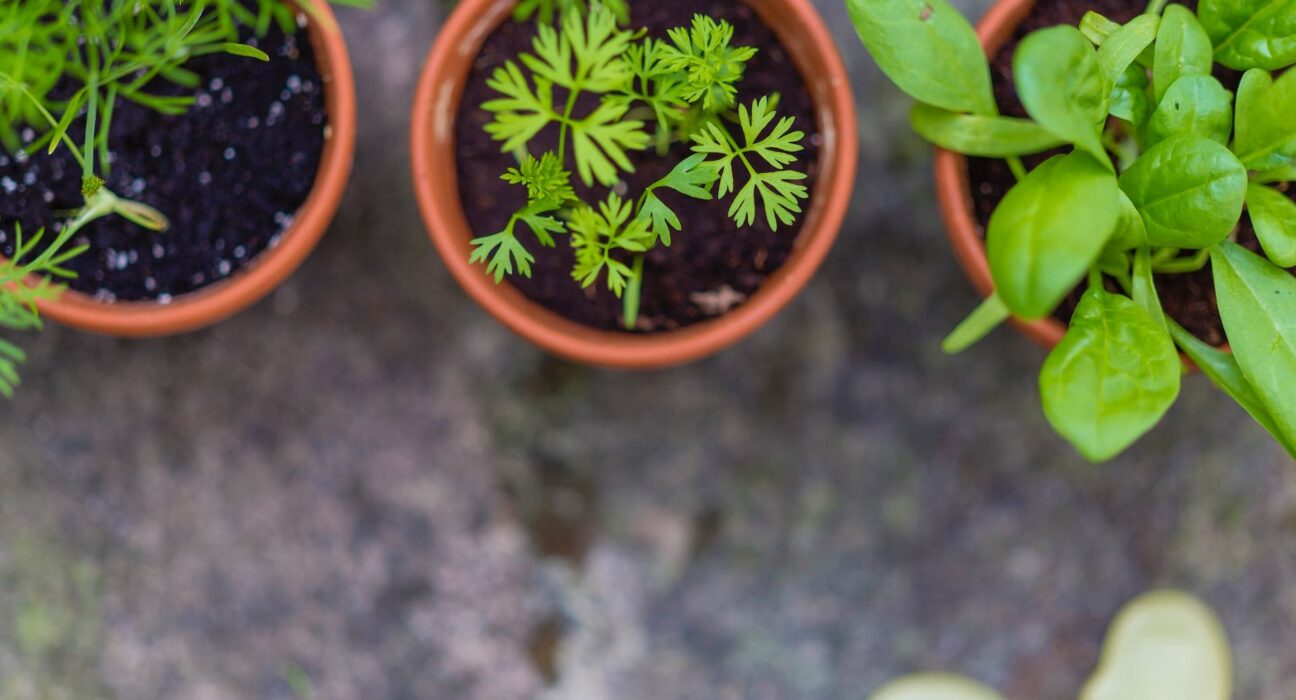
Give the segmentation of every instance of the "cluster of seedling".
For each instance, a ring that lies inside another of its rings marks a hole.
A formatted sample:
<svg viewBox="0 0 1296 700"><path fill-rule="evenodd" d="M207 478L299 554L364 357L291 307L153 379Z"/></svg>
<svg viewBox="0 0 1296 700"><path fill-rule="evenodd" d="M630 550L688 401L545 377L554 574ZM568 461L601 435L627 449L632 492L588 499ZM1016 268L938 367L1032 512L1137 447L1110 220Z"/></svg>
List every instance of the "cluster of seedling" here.
<svg viewBox="0 0 1296 700"><path fill-rule="evenodd" d="M1265 0L1201 0L1196 14L1182 5L1153 0L1146 13L1123 25L1089 12L1079 27L1059 26L1035 32L1022 41L1012 64L1016 89L1030 120L999 115L985 55L971 26L946 0L847 0L861 37L886 74L919 102L911 117L916 131L937 145L974 156L1006 158L1019 180L990 219L985 241L996 293L947 340L947 350L961 351L1010 317L1033 321L1050 316L1073 290L1089 281L1064 339L1048 359L1039 380L1045 413L1053 426L1091 460L1107 460L1122 451L1157 424L1179 395L1182 352L1296 455L1296 279L1284 268L1296 265L1296 205L1285 193L1296 174L1296 73L1296 15L1290 3ZM1213 269L1216 296L1232 354L1204 344L1163 312L1153 277L1201 271L1209 262ZM1245 205L1268 260L1235 243ZM1217 64L1244 73L1235 95L1212 75ZM1069 148L1028 173L1019 158L1059 148Z"/></svg>
<svg viewBox="0 0 1296 700"><path fill-rule="evenodd" d="M625 327L637 327L645 255L657 246L668 246L683 226L680 217L661 196L667 190L702 201L734 194L728 214L738 226L750 226L761 214L772 229L793 224L806 196L805 173L793 169L805 134L793 128L793 118L777 115L778 95L769 95L740 105L737 91L756 49L733 45L734 26L704 15L695 16L691 26L672 29L664 40L623 28L629 14L623 2L531 0L519 7L519 16L539 18L533 49L495 71L488 84L500 96L481 106L495 117L485 130L519 161L502 179L526 189L526 204L512 215L503 231L475 239L471 262L484 264L498 282L513 273L530 276L535 258L519 238L519 225L525 226L540 246L555 247L559 235L567 234L577 260L571 276L586 288L605 278L607 288L623 300ZM635 168L632 154L650 151L667 158L672 144L690 143L692 153L678 162L667 176L629 197L615 190ZM558 148L534 155L529 147L549 126L558 128ZM576 193L572 169L586 188L600 186L611 190L601 201L588 202ZM586 114L577 114L586 97L593 105ZM544 20L557 16L557 27Z"/></svg>
<svg viewBox="0 0 1296 700"><path fill-rule="evenodd" d="M70 246L77 233L95 220L116 214L150 231L165 231L168 219L154 208L116 195L105 186L104 175L110 167L110 132L115 106L127 100L166 115L184 114L195 102L193 95L157 95L158 83L167 82L197 90L200 77L184 66L194 58L221 52L268 61L266 54L238 39L250 30L261 37L277 22L287 33L297 31L297 6L280 0L10 0L0 4L0 147L20 161L41 150L67 149L81 166L83 206L52 234L42 230L23 240L20 222L7 222L15 232L15 255L0 262L0 327L22 331L41 327L36 301L55 298L63 289L56 281L72 276L63 264L85 249ZM0 394L11 396L18 379L15 365L24 359L20 349L0 338ZM40 135L28 144L21 136L28 129ZM301 7L315 13L313 3L301 3ZM348 4L364 4L365 0L343 0Z"/></svg>

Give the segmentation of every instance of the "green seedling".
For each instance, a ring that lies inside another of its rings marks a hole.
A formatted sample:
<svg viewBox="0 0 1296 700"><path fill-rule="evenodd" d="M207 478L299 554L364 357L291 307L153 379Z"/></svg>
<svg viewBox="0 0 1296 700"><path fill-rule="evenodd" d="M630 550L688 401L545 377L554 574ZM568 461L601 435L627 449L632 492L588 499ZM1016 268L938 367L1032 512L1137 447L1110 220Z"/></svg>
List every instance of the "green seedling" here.
<svg viewBox="0 0 1296 700"><path fill-rule="evenodd" d="M742 105L737 91L755 49L733 45L733 26L704 15L696 15L691 26L672 29L664 40L622 28L616 3L569 3L557 26L540 21L532 50L496 70L488 83L499 96L481 106L495 117L485 130L508 152L517 154L519 165L503 175L503 180L526 189L527 200L501 232L475 239L471 262L482 263L498 283L511 274L530 276L535 258L518 234L523 226L539 246L554 247L564 234L577 255L572 277L586 289L604 278L607 288L623 300L625 328L637 327L646 253L659 246L669 246L683 223L662 195L668 191L701 201L732 196L729 215L739 227L752 225L760 215L773 229L794 224L808 193L803 172L794 169L804 136L789 117L779 117L775 94ZM620 194L623 175L634 171L633 154L651 151L664 158L673 144L691 144L691 155L678 162L667 176L638 193ZM558 148L533 156L529 146L547 128L558 129ZM586 186L608 189L604 199L589 203L576 193L573 176ZM583 96L592 99L589 113L579 113Z"/></svg>
<svg viewBox="0 0 1296 700"><path fill-rule="evenodd" d="M1013 60L1014 85L1030 119L1002 117L994 98L987 59L970 24L945 0L847 0L848 10L866 47L893 82L918 101L911 116L915 131L936 145L973 156L1007 159L1019 181L992 215L985 242L996 293L946 340L947 351L962 351L1011 317L1031 321L1047 318L1077 286L1088 285L1065 338L1045 363L1039 385L1046 415L1055 429L1090 459L1103 462L1121 453L1160 421L1180 393L1180 351L1240 404L1290 452L1296 452L1296 279L1283 268L1296 266L1296 204L1285 194L1296 173L1296 71L1285 70L1296 62L1296 14L1291 3L1268 0L1201 0L1196 14L1182 5L1153 0L1146 13L1122 25L1091 11L1078 27L1060 26L1037 31L1022 41ZM1157 294L1156 277L1198 272L1212 265L1220 311L1232 354L1202 343L1165 315ZM1268 259L1237 246L1236 238L1245 207ZM1217 65L1245 72L1235 95L1213 76ZM1065 151L1028 172L1020 158L1061 148Z"/></svg>
<svg viewBox="0 0 1296 700"><path fill-rule="evenodd" d="M297 31L297 9L283 0L74 0L10 0L0 4L0 148L21 160L43 149L50 153L65 147L81 166L83 204L52 236L41 230L24 242L16 223L16 254L0 264L0 327L21 331L41 328L36 301L57 298L64 286L56 282L73 276L64 264L86 249L68 245L87 225L107 216L120 216L148 231L163 232L169 227L166 215L150 206L121 197L106 188L104 175L110 166L109 136L115 107L123 100L139 104L165 115L182 115L196 102L194 97L155 94L160 81L196 89L199 77L184 66L194 58L221 52L266 61L266 54L238 39L249 27L260 37L276 22L288 33ZM0 341L0 394L10 396L19 381L15 366L23 360L22 352L8 341ZM19 135L28 128L41 135L27 144ZM308 1L300 6L318 17L318 6ZM339 4L366 5L369 0L340 0ZM80 134L70 133L80 123Z"/></svg>

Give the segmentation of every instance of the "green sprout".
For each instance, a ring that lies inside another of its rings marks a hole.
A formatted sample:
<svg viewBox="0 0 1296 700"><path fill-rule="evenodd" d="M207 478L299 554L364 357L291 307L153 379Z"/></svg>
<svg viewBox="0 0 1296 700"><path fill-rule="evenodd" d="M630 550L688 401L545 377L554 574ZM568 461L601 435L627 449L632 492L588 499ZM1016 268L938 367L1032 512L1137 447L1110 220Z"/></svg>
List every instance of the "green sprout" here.
<svg viewBox="0 0 1296 700"><path fill-rule="evenodd" d="M777 96L766 96L744 105L737 102L738 88L755 48L733 46L734 28L729 23L698 14L690 26L670 30L667 42L622 28L626 16L607 2L567 3L556 28L547 22L554 5L533 1L518 7L524 17L540 13L533 50L495 70L487 85L499 95L481 106L495 117L485 130L508 152L518 154L519 166L505 173L503 180L527 188L527 202L500 232L475 239L471 263L482 263L498 283L512 273L530 277L535 258L518 237L521 224L542 247L556 247L556 236L567 233L577 259L571 276L586 289L604 278L608 289L623 301L623 323L628 330L637 327L645 254L659 246L668 246L682 227L681 218L658 196L667 189L699 201L734 195L729 215L739 227L753 225L760 211L772 229L793 225L808 194L805 173L789 168L798 160L804 133L793 129L793 118L777 116ZM587 187L617 188L634 167L632 155L653 149L663 157L673 144L689 144L693 152L664 177L631 199L615 191L594 205L580 199L572 183L573 174ZM529 144L548 127L558 128L558 149L533 156ZM586 114L578 114L582 95L597 98Z"/></svg>

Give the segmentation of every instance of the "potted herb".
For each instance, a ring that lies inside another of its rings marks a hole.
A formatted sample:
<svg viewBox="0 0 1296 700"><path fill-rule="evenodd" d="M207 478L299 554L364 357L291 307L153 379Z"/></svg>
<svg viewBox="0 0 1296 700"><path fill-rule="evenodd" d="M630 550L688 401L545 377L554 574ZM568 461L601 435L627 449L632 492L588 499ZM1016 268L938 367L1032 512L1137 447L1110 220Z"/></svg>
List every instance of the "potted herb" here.
<svg viewBox="0 0 1296 700"><path fill-rule="evenodd" d="M856 159L852 101L842 63L819 17L805 0L718 0L699 15L689 2L571 2L466 0L459 5L432 51L414 107L412 145L416 191L433 240L453 275L480 304L511 328L550 351L596 365L642 368L678 364L716 352L760 327L802 288L829 250L848 204Z"/></svg>
<svg viewBox="0 0 1296 700"><path fill-rule="evenodd" d="M986 51L965 19L944 0L847 0L848 8L866 46L890 78L918 101L911 116L915 130L943 149L936 164L942 205L958 255L988 299L945 343L950 351L962 350L1011 317L1053 348L1039 380L1045 413L1056 430L1092 460L1106 460L1121 452L1159 422L1178 395L1182 370L1179 351L1237 401L1291 452L1296 437L1296 281L1285 268L1296 264L1296 204L1288 181L1296 178L1296 71L1282 72L1296 60L1290 40L1296 21L1286 3L1201 0L1195 13L1184 5L1127 0L1117 17L1088 12L1089 2L1006 0L995 7L981 28Z"/></svg>
<svg viewBox="0 0 1296 700"><path fill-rule="evenodd" d="M1112 623L1102 653L1100 665L1078 695L1079 700L1228 700L1233 694L1233 659L1226 632L1217 615L1199 599L1184 593L1166 590L1146 594L1127 604ZM1003 696L977 681L959 676L929 673L912 675L893 681L870 696L871 700L1003 700Z"/></svg>
<svg viewBox="0 0 1296 700"><path fill-rule="evenodd" d="M308 255L333 215L348 177L354 143L354 92L346 48L332 14L323 2L292 3L285 0L112 0L106 1L15 0L0 5L0 299L0 326L17 330L38 328L42 315L85 330L125 336L161 335L195 329L234 314L274 289ZM7 340L0 344L0 392L11 392L22 353Z"/></svg>

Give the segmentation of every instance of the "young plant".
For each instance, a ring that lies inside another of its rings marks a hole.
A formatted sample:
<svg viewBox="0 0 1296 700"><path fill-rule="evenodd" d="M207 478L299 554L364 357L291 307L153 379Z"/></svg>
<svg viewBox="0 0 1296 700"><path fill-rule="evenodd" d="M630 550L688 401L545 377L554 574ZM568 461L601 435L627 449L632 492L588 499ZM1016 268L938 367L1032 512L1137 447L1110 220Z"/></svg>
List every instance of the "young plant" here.
<svg viewBox="0 0 1296 700"><path fill-rule="evenodd" d="M1229 700L1233 687L1232 652L1223 626L1213 611L1195 597L1173 591L1159 591L1144 595L1128 604L1118 615L1112 624L1105 642L1099 667L1077 696L1080 700ZM869 700L1004 700L1003 696L987 686L968 678L943 674L918 674L896 680L874 693Z"/></svg>
<svg viewBox="0 0 1296 700"><path fill-rule="evenodd" d="M20 331L40 328L35 301L55 298L64 288L50 281L73 276L63 265L86 248L68 246L75 235L96 220L116 214L149 231L162 232L170 226L165 215L152 207L118 196L107 187L103 176L110 166L110 132L115 108L123 99L171 116L184 113L196 102L193 96L163 96L154 92L160 80L195 89L200 77L184 67L193 58L218 53L270 60L262 51L239 41L240 32L250 29L262 36L275 21L287 32L297 31L296 9L281 0L12 0L0 4L0 147L21 162L40 150L66 147L81 167L83 205L49 238L43 230L23 242L19 222L15 224L15 256L0 265L0 326ZM16 347L4 341L0 345L0 392L8 397L17 381L15 364L23 359ZM41 136L26 144L20 134L30 129ZM309 1L301 5L314 15L319 10ZM366 0L342 0L347 4L365 4ZM81 132L74 138L71 132L76 124Z"/></svg>
<svg viewBox="0 0 1296 700"><path fill-rule="evenodd" d="M1091 11L1079 27L1059 26L1038 31L1023 39L1012 64L1016 89L1030 120L999 115L986 57L970 24L945 0L846 0L860 37L886 74L918 103L911 114L914 130L938 146L974 156L1007 159L1019 181L994 212L986 233L986 248L996 291L945 343L951 353L967 348L1011 316L1030 321L1046 318L1080 284L1088 285L1066 336L1042 368L1040 387L1045 413L1056 430L1095 462L1113 458L1158 423L1178 396L1182 371L1179 351L1236 400L1290 452L1296 451L1296 283L1285 267L1296 266L1296 204L1284 194L1296 174L1296 70L1274 75L1296 62L1296 17L1289 4L1262 0L1201 0L1196 14L1182 5L1153 0L1145 13L1123 26ZM1209 263L1213 269L1219 309L1233 353L1229 354L1200 341L1163 313L1154 277L1198 272ZM1245 205L1268 260L1235 243ZM1235 95L1212 75L1217 64L1246 73ZM1019 157L1060 148L1067 149L1028 173Z"/></svg>
<svg viewBox="0 0 1296 700"><path fill-rule="evenodd" d="M738 226L749 226L762 214L772 229L794 224L808 193L803 172L793 169L805 134L794 129L793 118L777 115L778 96L770 95L739 105L737 91L756 49L733 45L734 28L726 22L697 14L690 26L670 30L665 40L620 28L618 14L605 2L593 1L586 9L581 3L569 4L557 27L539 23L533 49L495 71L488 84L500 96L481 105L495 117L485 130L519 161L502 179L526 189L526 204L512 216L503 231L475 239L471 262L482 263L498 283L511 274L530 276L535 258L518 236L523 226L542 247L556 247L558 236L566 235L577 256L572 278L587 288L605 278L607 288L623 300L625 328L636 328L646 253L659 246L668 246L683 227L680 216L662 196L668 191L700 201L733 195L729 214ZM676 163L668 175L627 198L621 189L623 175L634 172L633 154L647 152L665 158L673 144L691 144L692 154ZM533 156L530 146L547 129L557 129L557 148ZM572 172L586 188L603 187L609 192L598 201L588 201L575 190Z"/></svg>

